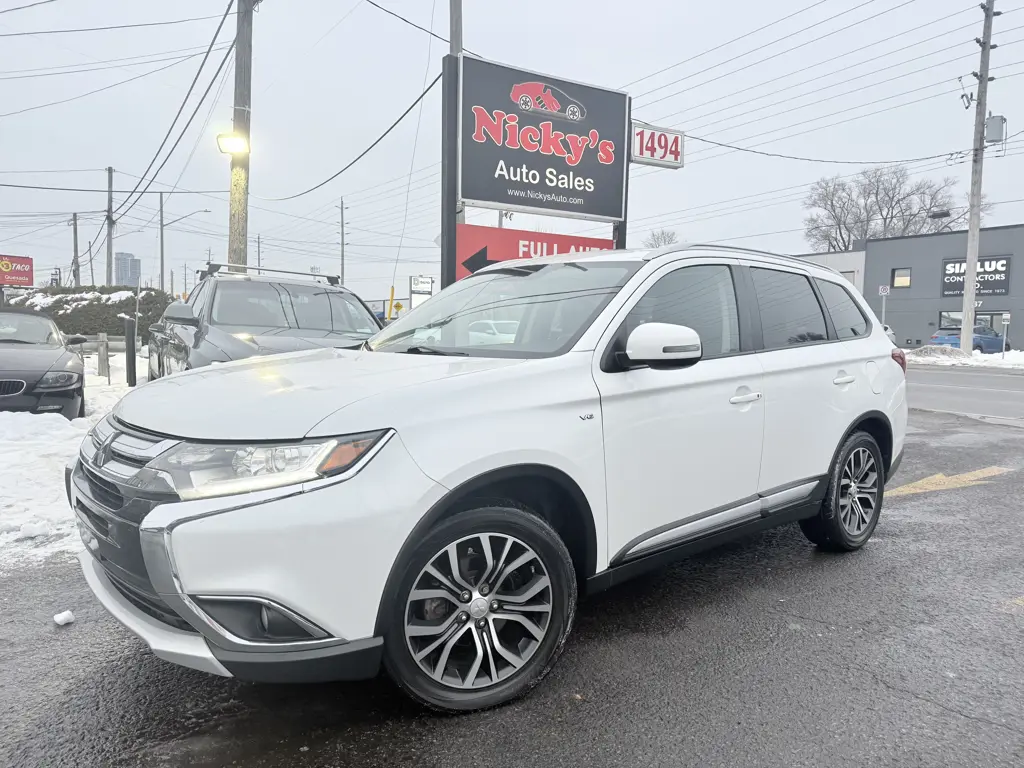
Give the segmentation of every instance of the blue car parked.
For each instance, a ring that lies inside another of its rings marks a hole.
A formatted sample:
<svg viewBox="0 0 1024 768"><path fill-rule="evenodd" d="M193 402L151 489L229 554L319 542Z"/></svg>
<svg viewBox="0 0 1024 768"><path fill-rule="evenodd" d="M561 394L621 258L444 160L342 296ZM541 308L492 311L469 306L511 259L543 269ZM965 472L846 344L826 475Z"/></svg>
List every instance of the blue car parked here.
<svg viewBox="0 0 1024 768"><path fill-rule="evenodd" d="M974 332L973 349L986 354L997 353L1012 349L1008 339L1004 340L1004 336L987 326L977 326ZM949 329L947 330L940 330L930 338L927 344L960 348L960 329Z"/></svg>

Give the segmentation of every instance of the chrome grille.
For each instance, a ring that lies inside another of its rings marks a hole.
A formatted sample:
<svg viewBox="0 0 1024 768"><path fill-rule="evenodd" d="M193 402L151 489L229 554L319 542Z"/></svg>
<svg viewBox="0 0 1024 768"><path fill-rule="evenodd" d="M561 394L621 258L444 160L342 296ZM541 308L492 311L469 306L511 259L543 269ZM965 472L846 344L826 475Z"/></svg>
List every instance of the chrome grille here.
<svg viewBox="0 0 1024 768"><path fill-rule="evenodd" d="M0 380L0 397L16 396L22 393L26 387L26 382L21 380L6 379L8 380Z"/></svg>

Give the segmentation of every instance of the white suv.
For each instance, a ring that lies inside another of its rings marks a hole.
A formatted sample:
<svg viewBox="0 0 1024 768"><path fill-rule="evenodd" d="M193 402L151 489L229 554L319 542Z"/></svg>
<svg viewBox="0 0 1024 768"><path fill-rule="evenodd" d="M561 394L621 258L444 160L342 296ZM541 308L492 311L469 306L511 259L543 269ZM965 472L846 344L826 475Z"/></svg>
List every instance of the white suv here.
<svg viewBox="0 0 1024 768"><path fill-rule="evenodd" d="M866 543L879 520L885 483L901 461L907 420L904 353L891 344L869 308L839 274L797 259L699 244L651 251L591 253L498 264L461 281L379 332L359 352L329 349L250 359L174 375L135 389L87 436L66 483L87 548L80 558L86 579L103 606L163 659L208 672L258 681L342 680L375 676L382 664L411 696L438 709L469 710L498 705L528 691L551 668L570 633L578 597L738 536L797 521L809 540L828 550L856 550ZM516 320L515 338L488 344L476 322Z"/></svg>

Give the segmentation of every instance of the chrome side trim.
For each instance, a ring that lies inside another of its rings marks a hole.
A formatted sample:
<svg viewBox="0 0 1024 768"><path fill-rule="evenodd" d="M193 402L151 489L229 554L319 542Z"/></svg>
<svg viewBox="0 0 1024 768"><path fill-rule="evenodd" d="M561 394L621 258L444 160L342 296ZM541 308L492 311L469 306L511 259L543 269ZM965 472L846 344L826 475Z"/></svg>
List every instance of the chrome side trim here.
<svg viewBox="0 0 1024 768"><path fill-rule="evenodd" d="M642 541L627 551L623 557L628 558L671 543L724 527L761 517L761 508L762 500L758 499L709 516L683 523Z"/></svg>
<svg viewBox="0 0 1024 768"><path fill-rule="evenodd" d="M818 484L818 480L813 480L794 487L764 496L761 500L763 512L769 513L792 503L804 500L810 496Z"/></svg>
<svg viewBox="0 0 1024 768"><path fill-rule="evenodd" d="M270 608L284 615L309 634L315 639L323 639L331 637L326 631L280 603L266 598L248 595L204 595L195 595L198 600L229 602L253 602ZM282 643L274 643L275 647ZM224 634L230 634L226 629Z"/></svg>

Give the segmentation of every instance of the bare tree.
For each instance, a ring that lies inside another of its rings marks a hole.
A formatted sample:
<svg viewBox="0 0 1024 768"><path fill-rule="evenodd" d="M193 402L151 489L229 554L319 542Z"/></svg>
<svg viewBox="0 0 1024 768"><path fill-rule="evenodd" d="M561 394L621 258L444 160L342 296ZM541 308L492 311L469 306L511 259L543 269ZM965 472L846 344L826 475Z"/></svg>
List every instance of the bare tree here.
<svg viewBox="0 0 1024 768"><path fill-rule="evenodd" d="M949 177L939 180L911 179L909 170L903 165L886 165L863 170L852 178L833 177L821 179L813 184L803 205L809 213L804 220L806 241L816 250L833 252L850 250L856 240L923 234L966 226L968 210L966 205L956 205L954 194L957 181ZM949 216L930 218L947 210Z"/></svg>
<svg viewBox="0 0 1024 768"><path fill-rule="evenodd" d="M666 229L652 230L642 242L643 247L651 249L678 243L678 237L675 231Z"/></svg>

